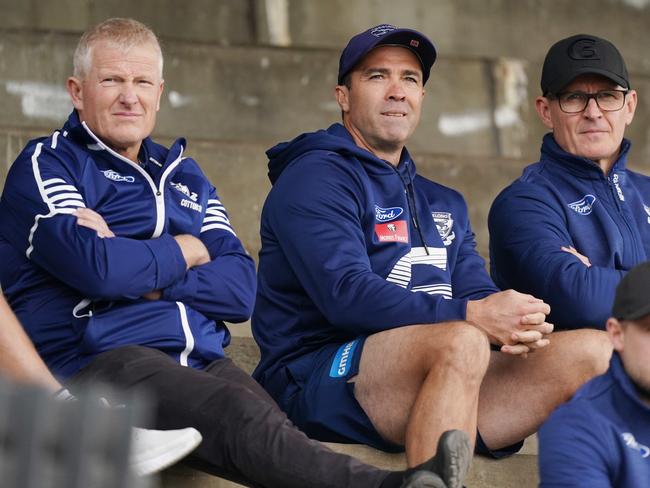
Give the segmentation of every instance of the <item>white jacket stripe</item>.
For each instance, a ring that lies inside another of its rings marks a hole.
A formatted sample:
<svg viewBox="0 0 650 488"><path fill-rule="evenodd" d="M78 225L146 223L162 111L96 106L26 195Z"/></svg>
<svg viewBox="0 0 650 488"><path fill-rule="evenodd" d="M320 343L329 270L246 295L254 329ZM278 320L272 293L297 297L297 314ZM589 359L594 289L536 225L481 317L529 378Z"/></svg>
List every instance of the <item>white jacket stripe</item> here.
<svg viewBox="0 0 650 488"><path fill-rule="evenodd" d="M181 323L185 337L186 345L185 349L181 352L180 356L179 361L182 366L188 366L188 358L189 354L193 351L195 343L190 327L187 316L187 312L184 304L180 302L176 302L179 309L180 315Z"/></svg>

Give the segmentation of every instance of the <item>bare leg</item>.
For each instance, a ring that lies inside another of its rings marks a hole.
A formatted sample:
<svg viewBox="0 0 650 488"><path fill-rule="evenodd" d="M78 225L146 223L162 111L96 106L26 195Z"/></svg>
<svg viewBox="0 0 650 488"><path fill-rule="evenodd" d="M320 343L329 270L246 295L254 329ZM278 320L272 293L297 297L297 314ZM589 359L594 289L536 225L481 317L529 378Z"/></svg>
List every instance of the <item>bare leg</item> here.
<svg viewBox="0 0 650 488"><path fill-rule="evenodd" d="M478 424L481 435L487 446L492 449L499 449L517 442L535 432L556 406L568 400L581 385L594 376L605 372L613 349L605 332L585 329L552 333L550 345L531 354L524 358L495 352L491 353L490 365L481 386L478 416Z"/></svg>
<svg viewBox="0 0 650 488"><path fill-rule="evenodd" d="M480 385L489 363L489 345L485 334L476 328L463 322L454 322L431 325L417 325L397 328L372 335L366 340L360 362L359 374L355 379L355 396L379 433L385 438L393 442L405 445L408 465L414 466L423 462L435 454L438 439L443 432L450 429L461 429L473 438L475 434Z"/></svg>

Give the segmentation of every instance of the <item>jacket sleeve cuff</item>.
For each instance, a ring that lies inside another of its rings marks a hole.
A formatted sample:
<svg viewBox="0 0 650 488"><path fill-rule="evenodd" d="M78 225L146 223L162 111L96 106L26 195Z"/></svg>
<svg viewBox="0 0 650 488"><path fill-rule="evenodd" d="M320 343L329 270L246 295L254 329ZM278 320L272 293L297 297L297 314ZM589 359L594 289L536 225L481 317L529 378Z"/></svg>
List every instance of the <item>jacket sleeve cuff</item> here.
<svg viewBox="0 0 650 488"><path fill-rule="evenodd" d="M162 289L162 299L169 301L181 301L187 305L192 305L193 299L197 292L198 286L198 281L197 274L192 270L188 270L182 278L174 282L170 285Z"/></svg>
<svg viewBox="0 0 650 488"><path fill-rule="evenodd" d="M468 299L451 299L449 300L441 300L437 312L436 323L440 322L451 321L466 320L466 312Z"/></svg>
<svg viewBox="0 0 650 488"><path fill-rule="evenodd" d="M164 233L161 237L145 241L153 256L156 264L156 282L155 289L161 289L165 288L183 277L186 271L186 263L181 251L180 247L172 236Z"/></svg>

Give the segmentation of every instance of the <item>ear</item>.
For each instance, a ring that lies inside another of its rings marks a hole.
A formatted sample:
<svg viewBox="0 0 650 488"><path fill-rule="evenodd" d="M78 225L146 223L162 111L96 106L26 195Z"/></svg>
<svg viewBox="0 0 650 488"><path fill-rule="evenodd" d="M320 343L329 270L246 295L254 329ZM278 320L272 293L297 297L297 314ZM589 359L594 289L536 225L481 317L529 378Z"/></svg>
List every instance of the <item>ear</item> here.
<svg viewBox="0 0 650 488"><path fill-rule="evenodd" d="M616 318L610 317L606 323L606 327L607 333L613 346L615 351L622 352L624 348L624 339L625 331L622 325Z"/></svg>
<svg viewBox="0 0 650 488"><path fill-rule="evenodd" d="M159 90L156 105L156 111L159 111L160 107L160 103L163 91L164 91L164 80L161 80L159 88Z"/></svg>
<svg viewBox="0 0 650 488"><path fill-rule="evenodd" d="M337 85L335 89L335 94L336 100L340 108L343 113L347 113L350 107L349 98L349 89L344 85Z"/></svg>
<svg viewBox="0 0 650 488"><path fill-rule="evenodd" d="M553 128L553 124L550 112L550 101L547 97L541 96L536 98L535 103L535 107L539 117L543 124L548 128L552 130Z"/></svg>
<svg viewBox="0 0 650 488"><path fill-rule="evenodd" d="M626 125L630 125L634 117L635 111L637 104L637 93L635 90L631 90L626 97L625 109L626 113L625 121L626 119Z"/></svg>
<svg viewBox="0 0 650 488"><path fill-rule="evenodd" d="M72 101L74 107L79 111L83 110L83 85L81 80L77 78L73 77L69 77L66 82L66 88L69 94Z"/></svg>

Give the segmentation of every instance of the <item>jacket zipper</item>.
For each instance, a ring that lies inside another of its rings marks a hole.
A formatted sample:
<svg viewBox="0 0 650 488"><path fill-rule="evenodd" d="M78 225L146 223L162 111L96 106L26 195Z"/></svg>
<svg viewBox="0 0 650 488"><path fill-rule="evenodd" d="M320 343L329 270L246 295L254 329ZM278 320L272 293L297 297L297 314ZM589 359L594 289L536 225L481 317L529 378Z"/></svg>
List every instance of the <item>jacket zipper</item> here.
<svg viewBox="0 0 650 488"><path fill-rule="evenodd" d="M632 227L630 224L623 208L623 203L625 200L619 181L619 175L615 172L611 170L610 175L606 177L610 191L614 201L620 217L624 223L630 237L626 242L636 243L635 235ZM635 256L635 262L639 262L641 258L638 251L638 247L634 244L633 248Z"/></svg>
<svg viewBox="0 0 650 488"><path fill-rule="evenodd" d="M407 203L411 217L411 220L417 232L427 255L431 255L423 235L416 210L415 200L413 187L411 182L406 183L400 174L397 170L397 168L392 165L391 166L399 178L404 188L405 193L407 197Z"/></svg>
<svg viewBox="0 0 650 488"><path fill-rule="evenodd" d="M145 178L153 192L156 204L156 225L150 238L158 238L162 233L164 228L165 218L164 196L165 184L167 177L170 173L181 161L184 148L182 146L178 157L166 168L161 177L158 187L144 168L130 160L122 156L103 143L88 127L85 122L82 122L83 127L102 149L106 150L110 154L134 168Z"/></svg>

